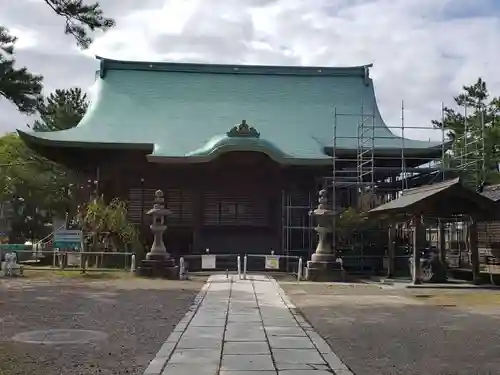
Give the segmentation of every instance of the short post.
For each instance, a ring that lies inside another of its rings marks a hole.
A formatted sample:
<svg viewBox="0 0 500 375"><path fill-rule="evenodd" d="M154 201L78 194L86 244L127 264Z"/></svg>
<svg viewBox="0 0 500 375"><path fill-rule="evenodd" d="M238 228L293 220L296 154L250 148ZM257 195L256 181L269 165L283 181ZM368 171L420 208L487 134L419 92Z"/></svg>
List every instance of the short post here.
<svg viewBox="0 0 500 375"><path fill-rule="evenodd" d="M247 278L247 255L245 255L244 258L244 264L243 275L243 279L246 280Z"/></svg>
<svg viewBox="0 0 500 375"><path fill-rule="evenodd" d="M61 251L60 249L59 256L59 267L61 270L64 269L64 260L65 262L64 255L65 255L64 251Z"/></svg>
<svg viewBox="0 0 500 375"><path fill-rule="evenodd" d="M135 272L136 268L136 255L134 254L132 254L131 259L131 266L130 270L132 273Z"/></svg>
<svg viewBox="0 0 500 375"><path fill-rule="evenodd" d="M241 258L239 254L237 257L237 265L238 277L241 281L242 276L241 275Z"/></svg>
<svg viewBox="0 0 500 375"><path fill-rule="evenodd" d="M298 265L297 278L297 282L300 282L302 278L303 265L303 261L302 257L299 257Z"/></svg>
<svg viewBox="0 0 500 375"><path fill-rule="evenodd" d="M185 262L184 257L180 257L179 262L179 279L181 280L185 280Z"/></svg>
<svg viewBox="0 0 500 375"><path fill-rule="evenodd" d="M85 274L86 272L86 265L85 258L83 254L80 254L80 262L81 274Z"/></svg>

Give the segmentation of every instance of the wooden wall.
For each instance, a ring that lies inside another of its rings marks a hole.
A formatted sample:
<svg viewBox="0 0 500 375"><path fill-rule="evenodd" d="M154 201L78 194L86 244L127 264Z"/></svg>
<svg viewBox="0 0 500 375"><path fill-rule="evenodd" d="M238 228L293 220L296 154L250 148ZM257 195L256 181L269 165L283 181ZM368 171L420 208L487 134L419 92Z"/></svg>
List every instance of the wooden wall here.
<svg viewBox="0 0 500 375"><path fill-rule="evenodd" d="M315 178L327 173L327 171L304 167L296 168L283 168L263 154L236 152L226 154L209 163L176 165L152 163L147 162L145 155L129 152L100 166L100 189L110 196L117 196L129 202L129 219L140 227L147 236L151 219L143 213L153 207L154 192L158 189L163 190L166 206L173 212L168 219L169 228L166 237L172 246L178 248L178 253L195 252L203 252L208 247L213 252L225 253L238 251L267 253L273 250L278 252L282 247L282 190L311 191L315 185Z"/></svg>

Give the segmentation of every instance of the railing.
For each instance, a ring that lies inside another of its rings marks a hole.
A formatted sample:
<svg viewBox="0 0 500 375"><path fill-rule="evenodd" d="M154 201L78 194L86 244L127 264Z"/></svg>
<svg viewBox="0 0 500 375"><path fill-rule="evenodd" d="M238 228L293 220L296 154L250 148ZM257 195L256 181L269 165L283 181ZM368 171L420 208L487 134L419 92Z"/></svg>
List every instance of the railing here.
<svg viewBox="0 0 500 375"><path fill-rule="evenodd" d="M277 272L290 273L297 276L297 280L300 281L304 273L304 269L302 257L285 255L252 254L246 254L243 259L243 278L246 278L247 272Z"/></svg>
<svg viewBox="0 0 500 375"><path fill-rule="evenodd" d="M238 254L192 254L188 255L184 255L180 257L184 259L186 269L190 272L211 271L236 271L238 266Z"/></svg>
<svg viewBox="0 0 500 375"><path fill-rule="evenodd" d="M135 255L130 252L84 252L74 251L44 250L38 250L35 256L28 260L18 260L18 262L23 268L24 272L35 271L55 271L59 270L87 272L112 272L135 271ZM16 253L18 259L24 259L23 255L27 253L34 255L33 250L15 250L10 252Z"/></svg>
<svg viewBox="0 0 500 375"><path fill-rule="evenodd" d="M297 276L298 281L302 278L303 272L303 263L302 258L297 256L256 254L247 254L242 257L238 254L192 254L179 257L180 275L181 280L185 278L189 272L212 271L216 271L237 272L240 278L246 279L246 275L250 272L271 272L290 273Z"/></svg>

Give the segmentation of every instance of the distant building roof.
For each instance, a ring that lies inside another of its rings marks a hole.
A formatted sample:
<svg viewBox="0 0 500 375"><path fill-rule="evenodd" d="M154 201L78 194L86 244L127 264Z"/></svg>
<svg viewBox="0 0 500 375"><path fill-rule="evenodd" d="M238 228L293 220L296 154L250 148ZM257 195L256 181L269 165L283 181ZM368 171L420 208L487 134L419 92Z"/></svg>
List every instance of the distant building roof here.
<svg viewBox="0 0 500 375"><path fill-rule="evenodd" d="M481 193L482 195L491 199L494 201L500 201L500 184L496 184L498 185L486 185Z"/></svg>
<svg viewBox="0 0 500 375"><path fill-rule="evenodd" d="M370 65L338 68L326 67L262 66L139 62L118 61L98 57L101 62L100 72L96 82L97 93L88 111L78 126L72 129L54 132L18 132L28 144L43 145L47 147L116 148L142 149L150 152L151 161L173 160L200 161L209 160L221 153L234 150L263 152L282 164L319 164L332 162L325 151L333 145L334 108L339 114L337 125L337 150L356 150L358 126L361 120L361 109L366 114L373 115L376 135L375 148L382 150L399 150L403 144L402 139L389 130L381 117L376 102L373 83L369 76ZM407 156L413 152L422 157L440 151L441 143L404 139L404 145ZM229 133L233 126L241 124L243 119L259 134Z"/></svg>
<svg viewBox="0 0 500 375"><path fill-rule="evenodd" d="M391 215L405 215L420 214L446 218L450 215L468 215L475 214L487 219L497 218L499 213L496 202L478 193L463 186L459 178L454 178L449 180L411 189L404 190L399 198L379 206L369 211L369 214L374 215L384 214Z"/></svg>

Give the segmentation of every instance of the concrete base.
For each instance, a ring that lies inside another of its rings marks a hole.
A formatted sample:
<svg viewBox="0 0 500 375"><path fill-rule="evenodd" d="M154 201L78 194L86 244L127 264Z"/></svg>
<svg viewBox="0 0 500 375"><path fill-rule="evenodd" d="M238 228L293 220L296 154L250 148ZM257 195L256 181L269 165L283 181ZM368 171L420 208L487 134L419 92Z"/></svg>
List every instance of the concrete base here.
<svg viewBox="0 0 500 375"><path fill-rule="evenodd" d="M138 276L156 278L164 278L172 280L179 280L179 267L175 265L174 259L147 259L142 261L136 272Z"/></svg>
<svg viewBox="0 0 500 375"><path fill-rule="evenodd" d="M23 270L22 266L16 263L16 264L13 265L11 271L11 276L15 277L18 276L22 276L23 274ZM7 274L7 263L5 262L1 262L0 271L0 277L5 277Z"/></svg>
<svg viewBox="0 0 500 375"><path fill-rule="evenodd" d="M333 254L326 254L316 253L312 255L311 260L307 262L307 277L308 281L328 282L335 281L345 281L346 275L341 263L336 260L336 256Z"/></svg>

